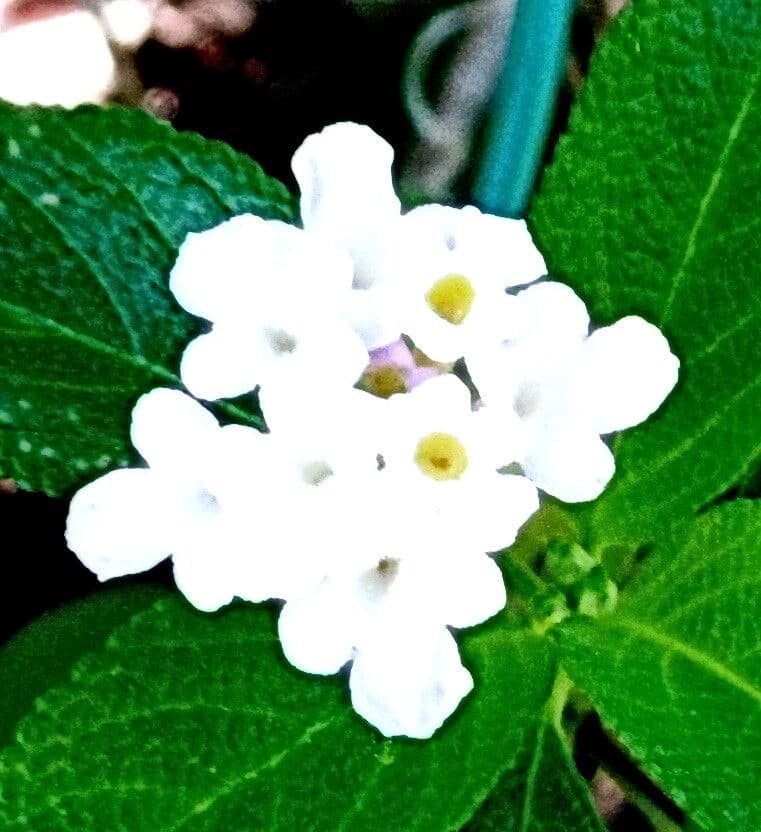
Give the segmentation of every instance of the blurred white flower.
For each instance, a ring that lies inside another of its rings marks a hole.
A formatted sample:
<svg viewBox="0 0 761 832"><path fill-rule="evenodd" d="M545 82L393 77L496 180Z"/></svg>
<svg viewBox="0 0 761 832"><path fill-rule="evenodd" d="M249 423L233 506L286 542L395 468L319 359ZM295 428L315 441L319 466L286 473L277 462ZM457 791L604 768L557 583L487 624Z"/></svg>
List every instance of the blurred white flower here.
<svg viewBox="0 0 761 832"><path fill-rule="evenodd" d="M658 408L677 381L679 363L659 329L638 317L627 317L588 335L589 319L584 304L567 285L546 281L522 291L515 298L522 327L515 338L505 340L493 349L467 356L468 369L486 407L512 420L517 415L522 425L524 449L518 460L529 478L541 489L569 503L597 498L616 470L612 453L599 436L639 424Z"/></svg>
<svg viewBox="0 0 761 832"><path fill-rule="evenodd" d="M0 19L0 97L20 105L37 104L73 107L83 103L100 103L105 101L115 82L115 63L104 31L96 16L89 11L76 9L36 18L15 17L9 3Z"/></svg>
<svg viewBox="0 0 761 832"><path fill-rule="evenodd" d="M154 15L159 5L158 0L109 0L101 5L101 15L111 37L115 42L125 47L136 48L146 40L152 28Z"/></svg>

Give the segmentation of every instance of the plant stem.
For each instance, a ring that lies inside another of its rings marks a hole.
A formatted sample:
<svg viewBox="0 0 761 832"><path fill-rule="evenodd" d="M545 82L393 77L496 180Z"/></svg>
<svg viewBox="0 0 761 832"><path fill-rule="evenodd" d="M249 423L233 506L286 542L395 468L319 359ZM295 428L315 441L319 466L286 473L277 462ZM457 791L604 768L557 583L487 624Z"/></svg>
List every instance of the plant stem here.
<svg viewBox="0 0 761 832"><path fill-rule="evenodd" d="M571 22L577 4L576 0L518 0L514 23L510 32L502 71L490 109L481 163L473 188L473 197L486 211L507 216L521 216L526 209L538 170L553 117L558 88L564 76Z"/></svg>

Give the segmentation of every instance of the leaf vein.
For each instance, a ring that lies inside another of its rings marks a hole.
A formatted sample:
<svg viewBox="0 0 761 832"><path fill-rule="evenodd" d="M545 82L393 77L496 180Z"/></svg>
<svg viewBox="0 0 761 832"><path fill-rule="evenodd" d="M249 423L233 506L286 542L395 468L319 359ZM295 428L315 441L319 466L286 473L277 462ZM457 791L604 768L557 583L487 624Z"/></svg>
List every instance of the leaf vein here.
<svg viewBox="0 0 761 832"><path fill-rule="evenodd" d="M698 236L706 219L709 209L723 177L727 162L751 108L751 104L761 76L761 68L751 77L749 89L742 100L736 116L729 129L725 143L719 156L717 166L709 180L707 188L700 201L696 217L687 239L684 254L672 279L670 292L664 306L660 321L660 327L663 328L672 313L674 304L687 272L688 267L696 252Z"/></svg>
<svg viewBox="0 0 761 832"><path fill-rule="evenodd" d="M62 225L55 220L49 211L45 210L41 204L34 200L21 188L10 179L6 177L5 184L21 197L46 223L52 229L56 231L63 242L77 257L83 264L87 271L101 288L121 323L132 347L136 353L140 354L140 343L136 332L131 325L125 311L118 302L111 287L103 279L89 256L78 245Z"/></svg>
<svg viewBox="0 0 761 832"><path fill-rule="evenodd" d="M632 636L641 636L655 644L677 653L728 684L735 689L745 694L761 707L761 690L732 671L722 663L703 652L685 643L673 635L662 633L636 620L627 618L617 618L615 624L629 631Z"/></svg>

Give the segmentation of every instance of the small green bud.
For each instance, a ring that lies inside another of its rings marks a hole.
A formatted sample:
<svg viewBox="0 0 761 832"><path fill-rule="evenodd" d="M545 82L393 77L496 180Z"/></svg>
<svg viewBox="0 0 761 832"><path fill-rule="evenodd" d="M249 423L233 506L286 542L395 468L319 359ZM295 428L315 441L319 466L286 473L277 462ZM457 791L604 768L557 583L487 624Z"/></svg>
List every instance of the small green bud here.
<svg viewBox="0 0 761 832"><path fill-rule="evenodd" d="M539 632L545 632L569 617L571 613L566 599L562 593L553 590L549 590L534 598L535 620L535 629Z"/></svg>
<svg viewBox="0 0 761 832"><path fill-rule="evenodd" d="M578 602L577 609L580 614L592 617L598 617L612 612L616 607L618 596L618 589L615 583L609 579L604 569L598 566L591 570L587 576L580 581L577 587L578 595Z"/></svg>
<svg viewBox="0 0 761 832"><path fill-rule="evenodd" d="M569 586L578 582L593 569L598 566L599 561L587 552L578 544L561 541L554 541L549 545L544 566L544 571L550 580L562 586Z"/></svg>

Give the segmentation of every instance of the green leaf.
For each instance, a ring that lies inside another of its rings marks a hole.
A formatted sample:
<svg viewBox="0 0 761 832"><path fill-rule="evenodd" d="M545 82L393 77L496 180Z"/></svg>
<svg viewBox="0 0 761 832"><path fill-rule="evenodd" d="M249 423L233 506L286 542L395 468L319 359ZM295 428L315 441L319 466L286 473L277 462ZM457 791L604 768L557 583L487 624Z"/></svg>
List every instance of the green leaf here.
<svg viewBox="0 0 761 832"><path fill-rule="evenodd" d="M761 452L757 427L761 401L758 343L761 326L761 294L758 290L761 255L759 165L761 46L761 2L755 0L640 0L614 24L593 60L590 75L533 208L532 222L553 275L575 287L588 303L594 321L601 326L627 314L638 314L661 326L682 362L681 381L657 418L625 434L616 444L617 474L606 494L589 509L597 542L634 544L655 539L663 527L700 509L737 482Z"/></svg>
<svg viewBox="0 0 761 832"><path fill-rule="evenodd" d="M602 832L605 828L592 804L588 787L577 771L561 726L562 711L568 691L568 680L562 673L557 679L527 752L520 766L508 772L463 832Z"/></svg>
<svg viewBox="0 0 761 832"><path fill-rule="evenodd" d="M589 695L604 721L650 775L707 831L755 832L761 828L761 793L758 788L758 774L761 769L761 520L761 504L739 500L712 510L662 543L624 594L615 614L594 624L577 620L559 626L561 660L569 676Z"/></svg>
<svg viewBox="0 0 761 832"><path fill-rule="evenodd" d="M242 605L215 616L199 614L175 598L164 600L114 633L105 648L79 662L71 683L46 693L16 730L17 742L0 757L0 827L15 830L147 830L289 829L346 830L417 829L433 832L461 828L507 771L532 754L540 767L552 764L556 751L551 733L537 740L538 725L545 717L557 670L551 641L514 625L506 614L463 639L465 661L475 675L476 689L432 741L385 740L352 712L344 678L318 678L290 669L281 658L269 609ZM535 784L531 805L545 806L544 784Z"/></svg>
<svg viewBox="0 0 761 832"><path fill-rule="evenodd" d="M167 289L167 277L178 247L189 231L207 229L233 214L248 212L286 220L293 215L293 201L283 186L264 175L257 165L223 145L180 133L140 112L118 108L103 110L88 107L71 112L42 108L20 109L0 102L0 332L3 336L0 369L0 471L26 488L56 495L104 470L125 463L130 453L128 434L130 409L140 394L157 385L180 386L177 373L181 351L197 324L177 306ZM236 410L239 420L252 420L251 415Z"/></svg>
<svg viewBox="0 0 761 832"><path fill-rule="evenodd" d="M31 708L34 700L53 686L66 681L76 660L102 645L116 626L139 611L150 606L164 591L146 584L110 588L70 604L58 611L45 614L0 647L0 689L3 693L0 703L0 746L12 740L14 726Z"/></svg>

